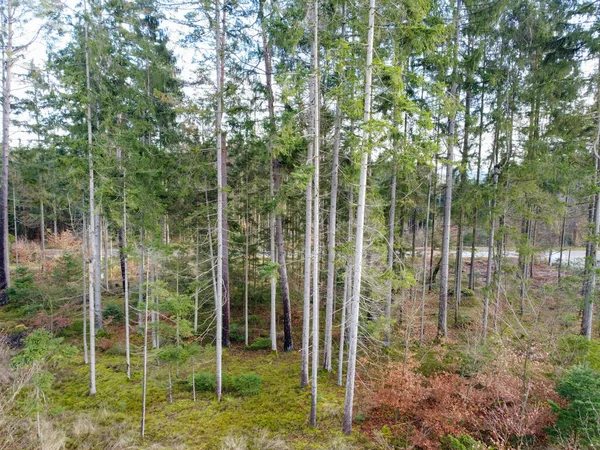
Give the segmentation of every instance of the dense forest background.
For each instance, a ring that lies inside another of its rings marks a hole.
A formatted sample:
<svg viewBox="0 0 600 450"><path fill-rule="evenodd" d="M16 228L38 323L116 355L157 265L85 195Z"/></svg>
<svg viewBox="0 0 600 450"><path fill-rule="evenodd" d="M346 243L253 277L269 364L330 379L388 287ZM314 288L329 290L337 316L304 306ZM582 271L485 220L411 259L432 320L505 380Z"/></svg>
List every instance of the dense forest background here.
<svg viewBox="0 0 600 450"><path fill-rule="evenodd" d="M600 230L600 3L580 0L281 0L218 0L203 2L144 0L5 0L1 1L2 88L2 164L0 188L0 448L33 448L412 449L594 449L600 447L600 328L595 310Z"/></svg>

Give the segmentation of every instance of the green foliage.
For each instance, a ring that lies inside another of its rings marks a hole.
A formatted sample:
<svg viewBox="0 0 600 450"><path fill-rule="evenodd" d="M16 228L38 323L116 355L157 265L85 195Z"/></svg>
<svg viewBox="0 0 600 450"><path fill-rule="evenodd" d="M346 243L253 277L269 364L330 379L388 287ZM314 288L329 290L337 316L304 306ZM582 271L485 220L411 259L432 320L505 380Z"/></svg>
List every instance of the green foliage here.
<svg viewBox="0 0 600 450"><path fill-rule="evenodd" d="M269 338L259 337L251 344L245 347L247 351L248 350L260 350L271 349L271 339Z"/></svg>
<svg viewBox="0 0 600 450"><path fill-rule="evenodd" d="M557 351L552 354L552 360L554 364L560 367L568 368L574 365L588 365L592 370L600 371L600 342L596 340L587 340L585 336L577 335L570 335L559 339L557 346Z"/></svg>
<svg viewBox="0 0 600 450"><path fill-rule="evenodd" d="M124 312L122 307L120 303L115 302L111 302L106 304L102 313L104 319L111 319L116 322L122 323L124 319Z"/></svg>
<svg viewBox="0 0 600 450"><path fill-rule="evenodd" d="M37 307L43 298L43 292L36 286L33 274L29 268L25 266L17 266L15 270L14 285L7 290L11 302L21 304L26 302Z"/></svg>
<svg viewBox="0 0 600 450"><path fill-rule="evenodd" d="M233 322L230 326L230 340L233 342L244 342L245 340L245 335L244 328L238 324Z"/></svg>
<svg viewBox="0 0 600 450"><path fill-rule="evenodd" d="M215 374L208 372L197 372L194 377L190 377L189 384L191 390L195 382L195 387L196 391L201 392L214 392L216 388L216 378Z"/></svg>
<svg viewBox="0 0 600 450"><path fill-rule="evenodd" d="M262 385L262 377L258 375L250 373L233 376L223 372L222 379L222 386L223 392L233 393L242 396L254 396L260 393ZM216 388L216 375L211 372L197 372L194 378L190 377L188 384L190 391L193 387L195 381L195 388L197 392L214 392Z"/></svg>
<svg viewBox="0 0 600 450"><path fill-rule="evenodd" d="M53 338L51 334L44 329L38 329L25 338L25 345L22 351L13 358L13 363L16 367L29 366L38 363L42 363L48 360L59 352L63 338Z"/></svg>
<svg viewBox="0 0 600 450"><path fill-rule="evenodd" d="M575 442L579 448L597 448L600 444L600 373L584 366L574 366L561 380L556 389L562 398L568 401L566 408L552 402L553 409L558 418L551 433L555 440L561 442Z"/></svg>
<svg viewBox="0 0 600 450"><path fill-rule="evenodd" d="M242 396L251 396L256 395L260 392L262 385L262 379L259 375L253 374L243 374L231 377L230 384L232 390Z"/></svg>

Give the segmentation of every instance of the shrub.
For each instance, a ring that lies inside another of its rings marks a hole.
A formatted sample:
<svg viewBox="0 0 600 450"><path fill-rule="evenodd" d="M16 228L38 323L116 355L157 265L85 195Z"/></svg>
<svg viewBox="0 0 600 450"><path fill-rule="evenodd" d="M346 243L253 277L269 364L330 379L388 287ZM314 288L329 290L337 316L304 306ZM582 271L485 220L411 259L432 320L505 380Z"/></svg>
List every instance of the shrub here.
<svg viewBox="0 0 600 450"><path fill-rule="evenodd" d="M196 391L203 392L210 392L215 391L216 387L216 375L209 372L200 372L196 373L194 378L190 377L189 384L191 390L195 381L195 387Z"/></svg>
<svg viewBox="0 0 600 450"><path fill-rule="evenodd" d="M256 395L260 392L262 385L262 377L255 374L243 374L236 376L232 376L226 373L222 373L222 392L233 393L243 396L251 396ZM197 392L213 392L216 388L216 375L210 372L200 372L195 374L195 388ZM193 389L193 380L191 376L188 385L190 390Z"/></svg>
<svg viewBox="0 0 600 450"><path fill-rule="evenodd" d="M251 345L246 346L247 351L248 350L259 350L270 349L271 347L271 340L270 338L266 338L260 337L255 340Z"/></svg>
<svg viewBox="0 0 600 450"><path fill-rule="evenodd" d="M557 441L566 441L576 444L576 448L597 448L600 444L600 374L588 367L582 366L576 366L563 377L556 389L560 396L569 402L567 407L562 407L555 403L551 403L552 407L558 418L551 433Z"/></svg>
<svg viewBox="0 0 600 450"><path fill-rule="evenodd" d="M232 377L230 383L233 391L237 393L242 396L251 396L256 395L260 392L262 385L262 377L255 374L244 374Z"/></svg>
<svg viewBox="0 0 600 450"><path fill-rule="evenodd" d="M230 340L233 342L244 342L245 340L245 329L238 324L234 323L230 325Z"/></svg>
<svg viewBox="0 0 600 450"><path fill-rule="evenodd" d="M112 302L106 305L103 312L103 318L108 319L112 318L113 321L118 322L123 321L124 313L120 305L116 303Z"/></svg>

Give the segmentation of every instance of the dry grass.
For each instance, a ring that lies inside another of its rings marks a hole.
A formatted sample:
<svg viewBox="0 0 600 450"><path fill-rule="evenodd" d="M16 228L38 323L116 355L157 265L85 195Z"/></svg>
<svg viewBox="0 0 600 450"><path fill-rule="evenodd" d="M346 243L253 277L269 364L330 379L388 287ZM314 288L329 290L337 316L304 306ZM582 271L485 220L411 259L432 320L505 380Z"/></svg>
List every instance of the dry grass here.
<svg viewBox="0 0 600 450"><path fill-rule="evenodd" d="M47 237L46 246L47 248L63 250L68 251L72 251L77 250L81 248L81 239L71 231L64 231L56 235L51 232Z"/></svg>

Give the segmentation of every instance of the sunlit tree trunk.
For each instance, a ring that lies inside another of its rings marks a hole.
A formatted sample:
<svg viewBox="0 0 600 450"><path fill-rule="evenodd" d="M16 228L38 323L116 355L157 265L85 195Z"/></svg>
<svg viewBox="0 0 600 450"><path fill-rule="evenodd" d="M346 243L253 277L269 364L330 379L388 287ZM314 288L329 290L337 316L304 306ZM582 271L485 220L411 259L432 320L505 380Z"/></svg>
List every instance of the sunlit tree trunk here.
<svg viewBox="0 0 600 450"><path fill-rule="evenodd" d="M393 292L393 284L391 278L391 274L393 273L394 253L395 220L396 196L397 172L396 163L394 163L390 190L391 190L391 197L389 215L387 253L387 267L390 277L387 282L386 314L387 328L384 343L386 347L390 345L392 328L391 325L391 315Z"/></svg>

